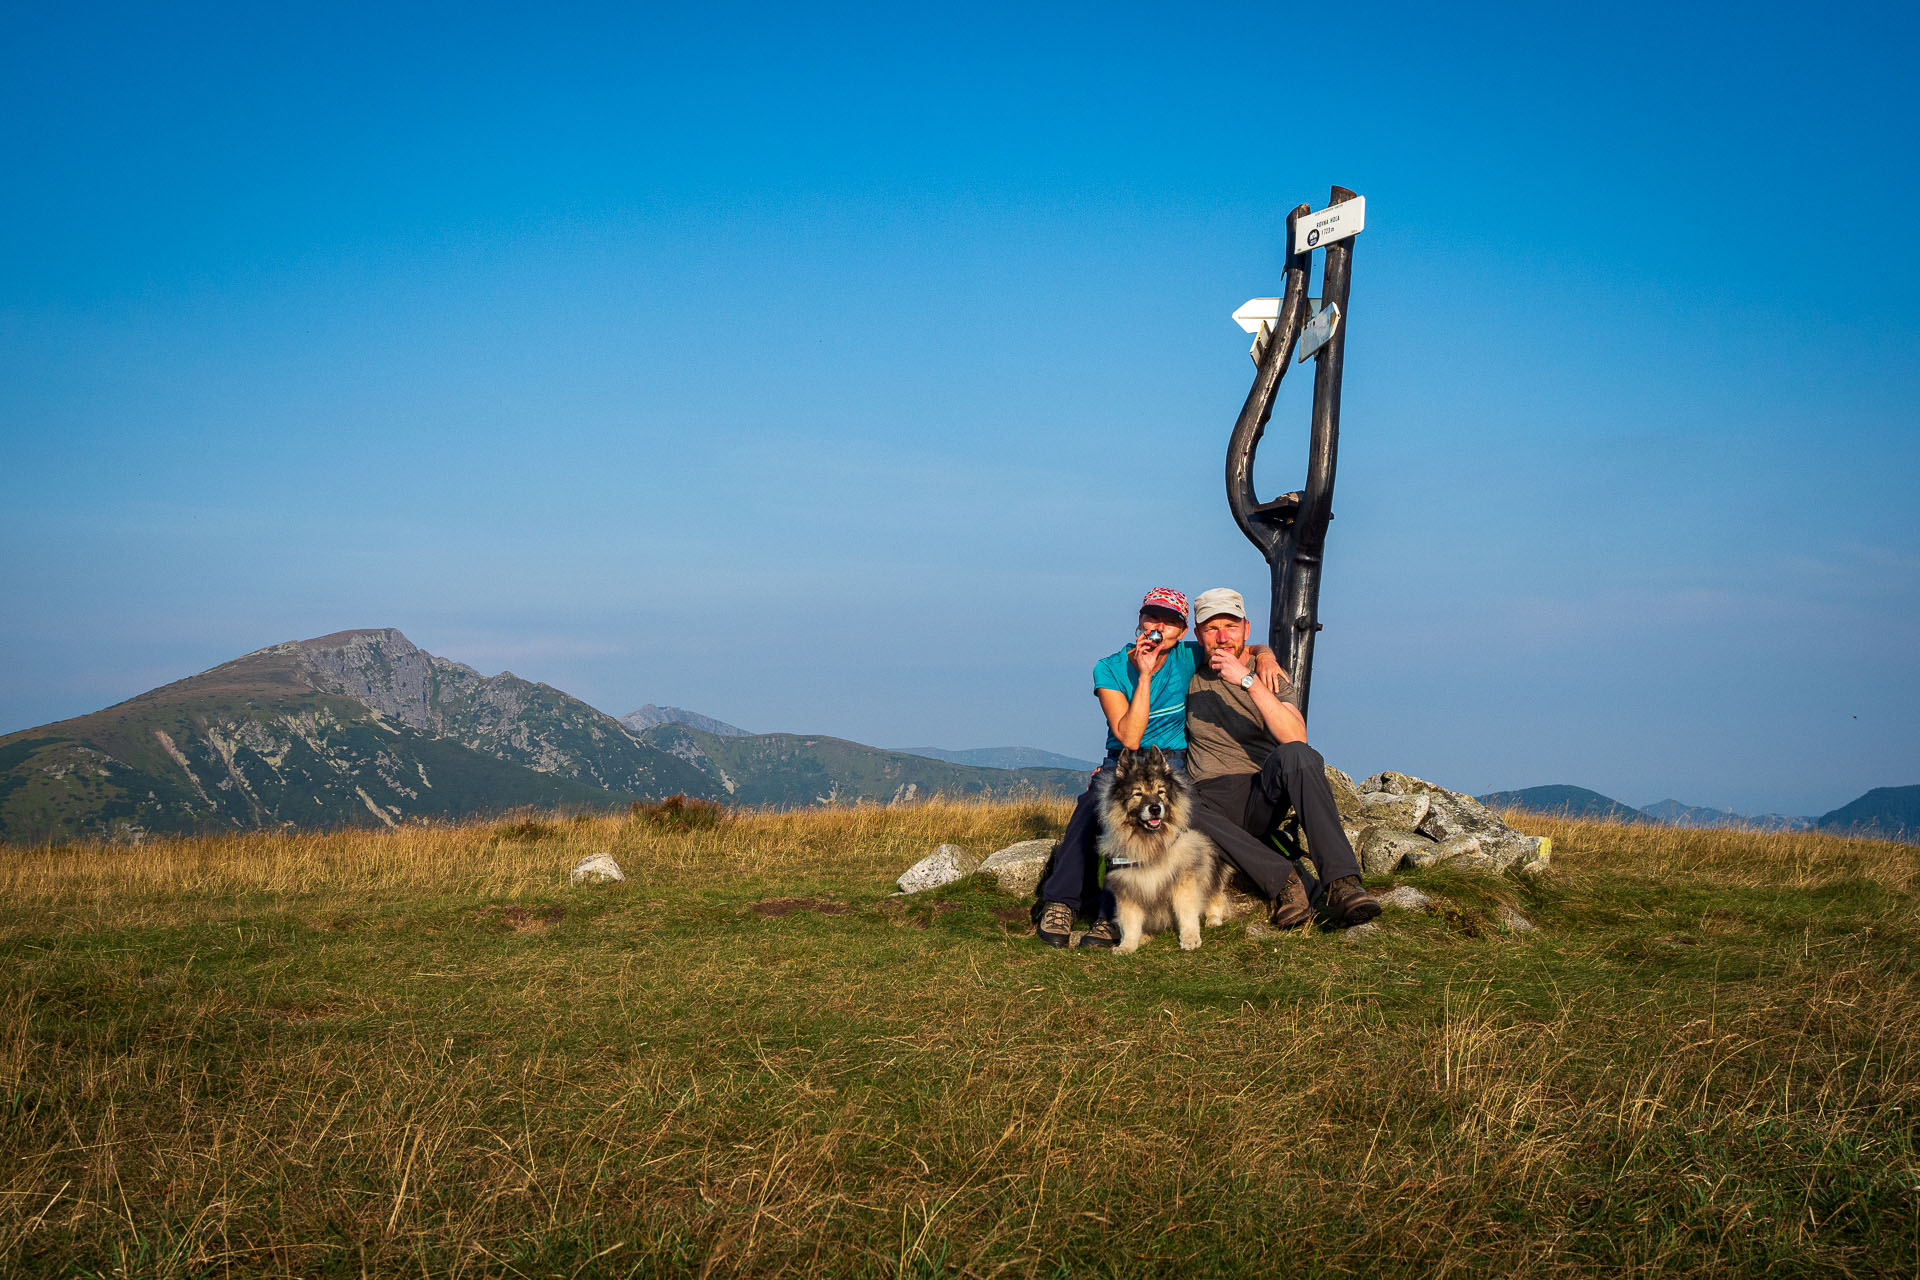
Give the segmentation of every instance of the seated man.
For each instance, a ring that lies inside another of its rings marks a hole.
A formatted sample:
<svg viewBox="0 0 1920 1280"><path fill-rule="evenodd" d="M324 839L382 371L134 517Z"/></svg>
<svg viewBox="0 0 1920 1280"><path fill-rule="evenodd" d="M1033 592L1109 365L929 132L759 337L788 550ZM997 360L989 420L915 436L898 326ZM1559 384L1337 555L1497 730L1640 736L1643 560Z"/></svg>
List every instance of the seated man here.
<svg viewBox="0 0 1920 1280"><path fill-rule="evenodd" d="M1207 657L1192 678L1187 699L1188 773L1197 791L1194 824L1265 888L1270 877L1253 870L1263 859L1274 858L1291 867L1269 842L1290 808L1298 815L1308 849L1325 887L1324 902L1331 915L1351 926L1377 917L1381 905L1361 884L1358 864L1341 824L1320 754L1309 745L1296 694L1289 682L1279 696L1246 668L1248 625L1242 596L1231 589L1219 588L1202 593L1194 602L1198 640ZM1286 883L1272 922L1285 928L1302 925L1312 916L1309 895L1297 875Z"/></svg>
<svg viewBox="0 0 1920 1280"><path fill-rule="evenodd" d="M1099 832L1095 798L1101 775L1112 768L1122 748L1161 747L1179 764L1186 744L1186 696L1198 659L1199 647L1181 641L1187 629L1187 597L1171 588L1148 591L1139 611L1135 643L1101 660L1094 668L1095 691L1109 725L1106 760L1078 802L1039 891L1042 907L1035 936L1052 947L1069 946L1074 921L1100 897L1094 880ZM1101 917L1082 939L1082 945L1111 948L1120 940L1107 911L1099 912ZM1280 687L1285 677L1269 651L1256 645L1248 651L1273 689ZM1292 866L1270 848L1269 857L1282 871L1271 892L1277 892Z"/></svg>

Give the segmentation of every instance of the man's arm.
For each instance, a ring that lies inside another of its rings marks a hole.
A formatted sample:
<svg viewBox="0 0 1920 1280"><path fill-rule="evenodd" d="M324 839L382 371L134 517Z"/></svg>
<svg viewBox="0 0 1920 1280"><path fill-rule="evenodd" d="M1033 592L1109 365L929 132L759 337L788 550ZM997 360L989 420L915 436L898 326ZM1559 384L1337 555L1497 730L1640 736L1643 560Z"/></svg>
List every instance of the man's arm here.
<svg viewBox="0 0 1920 1280"><path fill-rule="evenodd" d="M1264 684L1276 695L1283 694L1291 686L1291 682L1271 649L1264 645L1250 644L1245 647L1254 655L1254 669L1257 680ZM1196 665L1203 663L1208 655L1198 640L1184 642L1195 651Z"/></svg>
<svg viewBox="0 0 1920 1280"><path fill-rule="evenodd" d="M1305 742L1307 737L1304 721L1297 708L1281 700L1262 680L1256 679L1248 690L1270 734L1280 743ZM1237 682L1249 674L1246 665L1224 649L1212 655L1212 668L1226 679Z"/></svg>

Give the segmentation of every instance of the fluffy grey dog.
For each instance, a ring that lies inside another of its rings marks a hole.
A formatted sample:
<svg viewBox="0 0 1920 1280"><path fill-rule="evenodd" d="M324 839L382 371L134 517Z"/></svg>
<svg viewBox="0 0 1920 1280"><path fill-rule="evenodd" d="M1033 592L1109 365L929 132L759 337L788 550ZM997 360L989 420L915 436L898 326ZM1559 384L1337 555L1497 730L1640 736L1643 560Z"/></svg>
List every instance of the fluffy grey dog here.
<svg viewBox="0 0 1920 1280"><path fill-rule="evenodd" d="M1209 926L1225 920L1225 889L1232 871L1211 841L1188 825L1193 802L1188 782L1159 747L1122 752L1099 797L1102 831L1099 848L1110 864L1107 885L1114 893L1121 940L1117 952L1132 953L1151 934L1176 925L1183 950L1199 947L1202 917Z"/></svg>

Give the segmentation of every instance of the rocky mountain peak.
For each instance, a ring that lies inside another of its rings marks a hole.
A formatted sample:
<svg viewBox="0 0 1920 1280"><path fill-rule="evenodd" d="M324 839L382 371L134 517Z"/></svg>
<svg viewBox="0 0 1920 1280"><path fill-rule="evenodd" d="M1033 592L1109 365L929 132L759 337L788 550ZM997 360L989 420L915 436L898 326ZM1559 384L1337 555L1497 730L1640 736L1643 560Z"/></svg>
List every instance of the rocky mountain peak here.
<svg viewBox="0 0 1920 1280"><path fill-rule="evenodd" d="M375 710L420 730L437 729L434 701L437 665L454 666L418 648L395 628L343 631L297 643L299 662L317 688L351 697Z"/></svg>

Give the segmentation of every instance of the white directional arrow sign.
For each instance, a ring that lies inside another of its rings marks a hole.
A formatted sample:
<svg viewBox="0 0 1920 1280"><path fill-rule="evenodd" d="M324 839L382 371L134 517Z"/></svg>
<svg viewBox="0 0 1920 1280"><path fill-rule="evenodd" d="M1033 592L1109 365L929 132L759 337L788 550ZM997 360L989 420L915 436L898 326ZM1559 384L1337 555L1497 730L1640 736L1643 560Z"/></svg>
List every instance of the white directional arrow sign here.
<svg viewBox="0 0 1920 1280"><path fill-rule="evenodd" d="M1244 303L1233 313L1232 318L1246 333L1257 334L1263 322L1270 327L1277 321L1282 300L1278 298L1253 298Z"/></svg>
<svg viewBox="0 0 1920 1280"><path fill-rule="evenodd" d="M1300 253L1355 235L1364 229L1365 209L1365 197L1356 197L1316 213L1309 214L1296 222L1293 252Z"/></svg>

